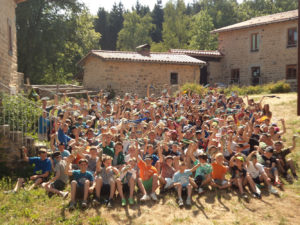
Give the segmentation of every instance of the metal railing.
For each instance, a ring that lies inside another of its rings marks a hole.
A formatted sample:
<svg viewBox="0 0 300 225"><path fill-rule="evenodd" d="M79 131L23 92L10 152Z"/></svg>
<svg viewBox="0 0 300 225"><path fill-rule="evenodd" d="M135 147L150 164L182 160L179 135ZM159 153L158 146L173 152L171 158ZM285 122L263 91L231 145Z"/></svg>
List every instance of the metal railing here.
<svg viewBox="0 0 300 225"><path fill-rule="evenodd" d="M44 111L46 114L47 112L34 102L28 99L21 94L17 94L14 89L11 88L0 82L0 86L5 89L0 92L0 123L3 135L9 135L12 141L16 144L22 145L25 144L25 140L26 136L33 137L39 137L39 139L47 140L52 128L52 123L47 121L49 121L48 114L46 118L42 117Z"/></svg>

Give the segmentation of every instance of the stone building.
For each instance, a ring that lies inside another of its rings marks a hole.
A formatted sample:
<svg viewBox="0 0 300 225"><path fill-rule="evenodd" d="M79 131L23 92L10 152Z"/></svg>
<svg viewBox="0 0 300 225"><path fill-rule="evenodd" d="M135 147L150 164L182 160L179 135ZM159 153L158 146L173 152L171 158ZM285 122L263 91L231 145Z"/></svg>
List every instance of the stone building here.
<svg viewBox="0 0 300 225"><path fill-rule="evenodd" d="M220 62L220 71L212 75L214 82L222 82L226 84L256 85L285 79L292 84L292 86L296 85L297 69L297 48L298 10L284 12L265 16L253 18L249 20L214 30L212 33L218 33L219 50L223 56Z"/></svg>
<svg viewBox="0 0 300 225"><path fill-rule="evenodd" d="M150 84L154 86L152 93L159 94L164 88L164 84L172 85L175 90L178 85L182 85L187 82L194 82L199 83L200 79L200 70L202 66L205 66L205 62L184 54L170 53L150 53L150 45L144 45L139 48L137 52L113 51L92 50L89 54L82 59L78 64L82 66L84 70L83 83L84 87L90 89L105 89L111 87L116 93L121 95L127 92L136 93L140 96L146 96L147 85Z"/></svg>
<svg viewBox="0 0 300 225"><path fill-rule="evenodd" d="M1 83L13 89L18 90L20 86L23 82L22 80L23 76L22 74L17 72L17 48L15 16L15 9L18 3L24 2L26 0L0 0L0 83L0 90L7 90Z"/></svg>

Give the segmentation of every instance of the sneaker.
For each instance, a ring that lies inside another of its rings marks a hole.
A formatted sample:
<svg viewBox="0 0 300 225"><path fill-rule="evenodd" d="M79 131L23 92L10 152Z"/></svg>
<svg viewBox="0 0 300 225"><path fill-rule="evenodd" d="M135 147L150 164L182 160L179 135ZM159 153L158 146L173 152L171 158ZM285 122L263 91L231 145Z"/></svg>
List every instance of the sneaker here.
<svg viewBox="0 0 300 225"><path fill-rule="evenodd" d="M254 192L253 195L254 199L255 198L261 199L261 194L260 194L256 192Z"/></svg>
<svg viewBox="0 0 300 225"><path fill-rule="evenodd" d="M150 198L146 193L145 196L144 194L140 200L140 201L144 201L142 202L150 200Z"/></svg>
<svg viewBox="0 0 300 225"><path fill-rule="evenodd" d="M246 200L248 200L248 195L244 193L243 193L241 197Z"/></svg>
<svg viewBox="0 0 300 225"><path fill-rule="evenodd" d="M107 202L107 206L106 204L107 208L112 208L113 207L112 203L112 199L109 199Z"/></svg>
<svg viewBox="0 0 300 225"><path fill-rule="evenodd" d="M81 205L82 208L85 209L87 208L87 202L85 201L83 201Z"/></svg>
<svg viewBox="0 0 300 225"><path fill-rule="evenodd" d="M268 191L269 189L269 192L276 195L277 193L278 195L278 191L270 185Z"/></svg>
<svg viewBox="0 0 300 225"><path fill-rule="evenodd" d="M202 194L204 192L203 188L199 187L198 192L198 194Z"/></svg>
<svg viewBox="0 0 300 225"><path fill-rule="evenodd" d="M101 205L101 202L97 199L95 199L97 198L93 199L92 203L94 207L95 205L95 207Z"/></svg>
<svg viewBox="0 0 300 225"><path fill-rule="evenodd" d="M63 192L61 193L64 200L65 199L66 199L69 193L70 192Z"/></svg>
<svg viewBox="0 0 300 225"><path fill-rule="evenodd" d="M186 204L189 206L191 206L191 198L189 196L186 201Z"/></svg>
<svg viewBox="0 0 300 225"><path fill-rule="evenodd" d="M182 207L184 204L182 199L179 199L178 203L179 207Z"/></svg>
<svg viewBox="0 0 300 225"><path fill-rule="evenodd" d="M256 186L255 185L256 189L255 192L259 195L261 195L261 190Z"/></svg>
<svg viewBox="0 0 300 225"><path fill-rule="evenodd" d="M134 203L134 202L133 198L129 198L128 200L130 205L133 205Z"/></svg>
<svg viewBox="0 0 300 225"><path fill-rule="evenodd" d="M150 197L153 199L151 200L158 201L157 197L155 193L156 192L154 192L150 194Z"/></svg>
<svg viewBox="0 0 300 225"><path fill-rule="evenodd" d="M74 210L75 208L75 202L70 202L69 206L69 210Z"/></svg>
<svg viewBox="0 0 300 225"><path fill-rule="evenodd" d="M126 206L126 199L122 199L121 202L121 204L123 207Z"/></svg>

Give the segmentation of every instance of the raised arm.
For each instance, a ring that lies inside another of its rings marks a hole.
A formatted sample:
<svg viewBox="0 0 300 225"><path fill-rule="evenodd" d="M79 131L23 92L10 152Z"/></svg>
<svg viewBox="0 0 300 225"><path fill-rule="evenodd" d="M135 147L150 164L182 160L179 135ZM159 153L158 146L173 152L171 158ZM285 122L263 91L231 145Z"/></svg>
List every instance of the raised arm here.
<svg viewBox="0 0 300 225"><path fill-rule="evenodd" d="M72 170L70 166L71 162L74 160L74 156L72 155L70 155L66 160L67 163L65 169L65 174L69 176L72 176L73 174Z"/></svg>

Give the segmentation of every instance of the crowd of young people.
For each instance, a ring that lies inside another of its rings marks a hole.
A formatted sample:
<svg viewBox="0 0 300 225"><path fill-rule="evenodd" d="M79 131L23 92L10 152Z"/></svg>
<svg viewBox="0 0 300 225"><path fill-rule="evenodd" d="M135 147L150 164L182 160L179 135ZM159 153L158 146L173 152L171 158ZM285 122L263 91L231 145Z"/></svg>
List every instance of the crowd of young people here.
<svg viewBox="0 0 300 225"><path fill-rule="evenodd" d="M24 159L35 166L34 175L29 178L34 182L30 189L41 185L50 195L57 194L67 199L69 192L65 189L70 183L71 189L70 209L74 209L77 200L81 200L81 207L86 208L89 202L95 205L105 204L109 208L114 204L133 205L138 201L158 201L160 195L172 190L176 190L179 206L191 206L193 193L201 195L214 189L236 190L242 198L248 199L250 194L253 198L262 198L261 189L276 195L282 186L281 178L291 181L297 177L294 161L287 156L295 149L296 136L291 137L293 146L286 148L282 138L286 130L284 118L275 122L268 105L263 105L264 97L258 103L247 97L245 101L235 93L228 97L218 89L209 89L206 94L200 95L193 93L179 93L172 98L168 90L164 90L159 98L149 94L148 85L147 97L141 99L136 95L126 94L123 98L117 97L111 101L101 90L97 96L78 99L63 97L60 102L56 95L54 99L54 105L48 106L48 99L41 99L44 112L40 119L39 130L39 139L50 141L51 155L47 155L48 150L40 148L39 157L27 157L27 148L23 147ZM20 177L13 191L17 192L26 180ZM187 196L184 202L183 193Z"/></svg>

